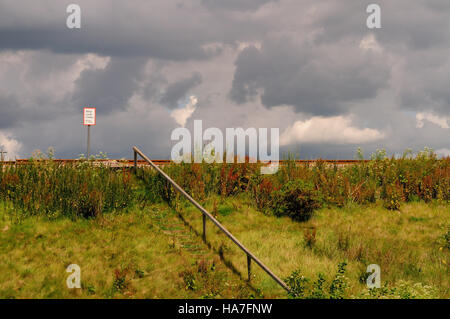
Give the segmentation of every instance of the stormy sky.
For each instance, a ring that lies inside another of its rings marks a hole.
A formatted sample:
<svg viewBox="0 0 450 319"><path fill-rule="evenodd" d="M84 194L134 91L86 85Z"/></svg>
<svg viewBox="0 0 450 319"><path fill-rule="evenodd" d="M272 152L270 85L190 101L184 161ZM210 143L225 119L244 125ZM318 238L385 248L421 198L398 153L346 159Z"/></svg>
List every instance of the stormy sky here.
<svg viewBox="0 0 450 319"><path fill-rule="evenodd" d="M399 154L409 147L415 151L431 146L439 155L450 155L450 2L446 0L398 0L394 1L314 0L145 0L122 1L0 0L0 146L8 152L7 157L28 158L34 150L54 147L56 158L75 158L86 151L86 128L82 124L82 107L97 107L97 125L92 128L92 153L105 152L112 158L132 157L131 146L137 145L152 158L168 158L174 142L170 140L171 132L180 125L192 130L194 120L203 120L203 128L280 128L281 153L289 151L303 158L352 158L360 146L368 156L377 149L386 149L389 154ZM381 29L368 29L366 7L373 2L381 6ZM71 2L81 6L81 29L68 29L66 8Z"/></svg>

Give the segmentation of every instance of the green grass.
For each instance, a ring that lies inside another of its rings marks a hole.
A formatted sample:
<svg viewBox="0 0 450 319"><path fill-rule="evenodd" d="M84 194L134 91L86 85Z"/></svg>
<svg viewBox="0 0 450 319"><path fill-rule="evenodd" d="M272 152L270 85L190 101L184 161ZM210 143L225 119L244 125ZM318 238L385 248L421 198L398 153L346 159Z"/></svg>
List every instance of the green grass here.
<svg viewBox="0 0 450 319"><path fill-rule="evenodd" d="M201 214L188 203L180 203L177 213L162 203L133 209L126 213L112 213L93 219L70 219L64 216L53 221L43 217L29 217L18 223L12 223L10 217L3 211L0 216L0 298L235 298L264 297L287 298L286 293L254 263L252 269L251 287L246 282L247 271L245 255L223 234L211 222L207 222L207 246L201 241L202 223ZM444 239L449 224L450 208L445 205L418 203L404 204L399 212L387 210L378 205L320 209L309 222L296 222L286 217L281 218L263 214L252 207L252 202L243 196L229 198L213 197L205 201L205 206L213 212L216 204L218 220L282 279L298 268L304 276L315 280L320 272L331 281L340 262L347 261L348 297L360 297L367 292L363 279L367 265L374 263L380 265L382 283L394 287L406 282L410 285L418 283L432 287L434 298L449 298L449 271L450 255ZM65 268L74 262L81 267L82 289L67 289ZM316 229L313 241L307 234L312 234L312 229Z"/></svg>
<svg viewBox="0 0 450 319"><path fill-rule="evenodd" d="M299 268L304 276L316 280L318 273L323 273L328 279L332 279L340 262L344 261L348 263L346 275L349 281L348 297L357 297L367 292L365 285L366 268L370 264L378 264L381 268L382 284L394 287L405 282L411 285L418 283L431 286L435 297L446 298L450 296L449 264L450 260L449 250L445 248L444 236L450 223L450 207L446 205L415 203L403 204L399 212L385 209L379 204L368 206L353 205L342 208L329 208L318 210L310 221L301 223L293 221L287 217L281 218L262 214L254 209L251 202L242 197L223 199L221 205L230 205L234 207L234 212L225 216L217 214L218 220L271 269L283 279ZM207 237L213 249L223 252L224 258L243 275L247 272L244 254L210 223L207 224ZM268 297L285 297L284 293L273 280L255 265L253 283ZM188 221L197 232L201 232L202 223L200 214L191 206L186 203L180 210L184 219ZM214 202L221 199L206 200L206 207L212 210ZM315 229L315 238L311 240L312 229Z"/></svg>
<svg viewBox="0 0 450 319"><path fill-rule="evenodd" d="M223 264L217 255L213 254L204 243L184 226L171 210L164 205L154 205L141 209L133 209L125 214L106 214L103 218L74 220L64 217L54 220L38 217L29 217L18 224L11 223L10 219L4 212L0 213L0 298L241 298L258 297L257 293ZM82 289L67 289L66 280L69 275L65 270L68 265L74 263L80 265Z"/></svg>

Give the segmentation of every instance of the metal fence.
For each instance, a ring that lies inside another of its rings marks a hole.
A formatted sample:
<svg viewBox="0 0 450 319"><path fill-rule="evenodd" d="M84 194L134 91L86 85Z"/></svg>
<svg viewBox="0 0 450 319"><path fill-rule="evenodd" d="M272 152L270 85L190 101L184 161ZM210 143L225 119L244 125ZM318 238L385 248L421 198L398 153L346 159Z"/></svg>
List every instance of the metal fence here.
<svg viewBox="0 0 450 319"><path fill-rule="evenodd" d="M134 164L135 170L137 167L137 155L141 156L148 163L160 174L169 182L173 185L173 187L194 205L202 213L203 219L203 238L206 242L206 217L210 220L232 241L245 253L247 257L247 261L248 279L250 282L251 276L251 262L252 260L258 265L286 291L290 292L289 288L284 281L283 281L277 276L261 261L252 253L237 239L215 218L204 208L187 193L174 181L162 170L155 164L144 154L137 147L133 147L134 155Z"/></svg>

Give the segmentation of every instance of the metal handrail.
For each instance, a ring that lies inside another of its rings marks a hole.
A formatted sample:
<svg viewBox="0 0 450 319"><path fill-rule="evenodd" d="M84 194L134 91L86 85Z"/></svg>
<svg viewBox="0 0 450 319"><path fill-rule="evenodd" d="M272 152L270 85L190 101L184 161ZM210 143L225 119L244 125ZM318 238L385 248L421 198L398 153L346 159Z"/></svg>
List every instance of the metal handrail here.
<svg viewBox="0 0 450 319"><path fill-rule="evenodd" d="M174 181L163 171L156 165L144 154L135 146L133 147L134 155L134 167L137 168L137 153L145 160L159 173L174 186L175 189L179 192L186 198L197 208L202 212L203 216L203 239L206 240L206 217L210 219L221 231L237 245L240 249L246 253L247 257L248 280L250 281L251 275L251 261L252 259L271 277L284 289L290 293L290 290L286 283L277 276L261 261L252 253L236 238L215 218L204 208L187 193Z"/></svg>

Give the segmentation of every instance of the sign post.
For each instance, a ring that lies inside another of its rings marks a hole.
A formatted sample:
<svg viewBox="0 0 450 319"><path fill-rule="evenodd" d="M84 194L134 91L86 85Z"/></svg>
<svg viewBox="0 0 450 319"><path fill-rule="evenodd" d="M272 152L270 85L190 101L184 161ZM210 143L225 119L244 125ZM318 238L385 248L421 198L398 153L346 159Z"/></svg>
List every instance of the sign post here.
<svg viewBox="0 0 450 319"><path fill-rule="evenodd" d="M92 108L84 107L83 112L83 125L87 126L87 159L89 159L90 153L90 128L92 125L96 125L96 108Z"/></svg>

